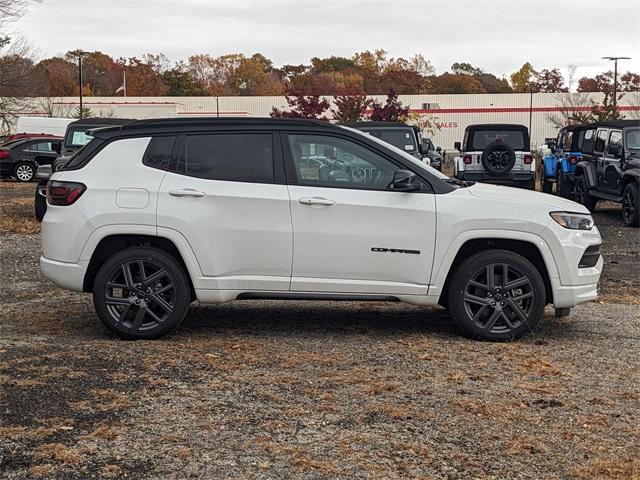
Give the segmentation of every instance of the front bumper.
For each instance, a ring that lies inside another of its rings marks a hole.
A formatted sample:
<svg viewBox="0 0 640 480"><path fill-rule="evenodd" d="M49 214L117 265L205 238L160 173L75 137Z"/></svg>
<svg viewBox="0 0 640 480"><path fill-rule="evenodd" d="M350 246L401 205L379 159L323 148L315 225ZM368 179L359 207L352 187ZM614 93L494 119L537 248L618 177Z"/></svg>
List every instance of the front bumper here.
<svg viewBox="0 0 640 480"><path fill-rule="evenodd" d="M556 286L553 293L554 299L553 303L555 308L570 308L580 304L592 301L598 298L597 287L597 283L592 284L575 286Z"/></svg>
<svg viewBox="0 0 640 480"><path fill-rule="evenodd" d="M76 291L82 292L85 273L88 265L88 261L81 261L77 263L73 263L61 262L49 259L41 255L40 260L40 269L44 276L60 287Z"/></svg>

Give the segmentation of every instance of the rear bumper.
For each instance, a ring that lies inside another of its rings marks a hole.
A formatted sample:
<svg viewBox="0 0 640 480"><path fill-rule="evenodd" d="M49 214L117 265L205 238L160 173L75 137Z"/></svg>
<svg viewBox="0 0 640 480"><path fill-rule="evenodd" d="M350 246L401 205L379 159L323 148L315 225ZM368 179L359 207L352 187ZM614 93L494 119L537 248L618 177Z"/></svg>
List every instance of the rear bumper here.
<svg viewBox="0 0 640 480"><path fill-rule="evenodd" d="M57 285L64 288L81 292L83 291L83 286L84 278L88 262L82 261L75 263L69 263L52 260L42 256L40 258L40 269L43 275Z"/></svg>
<svg viewBox="0 0 640 480"><path fill-rule="evenodd" d="M497 176L492 175L485 172L471 172L466 171L457 173L457 178L464 181L469 181L489 183L503 185L509 185L526 186L531 182L535 181L536 176L534 171L518 172L509 172L505 175Z"/></svg>

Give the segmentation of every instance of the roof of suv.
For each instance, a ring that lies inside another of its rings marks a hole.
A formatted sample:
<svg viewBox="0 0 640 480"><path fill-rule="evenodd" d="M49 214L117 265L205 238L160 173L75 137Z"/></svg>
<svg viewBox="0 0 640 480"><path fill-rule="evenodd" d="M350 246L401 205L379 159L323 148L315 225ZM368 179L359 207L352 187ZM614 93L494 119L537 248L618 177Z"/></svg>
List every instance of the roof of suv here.
<svg viewBox="0 0 640 480"><path fill-rule="evenodd" d="M640 120L610 120L598 122L592 125L592 127L612 127L617 128L636 127L640 127Z"/></svg>
<svg viewBox="0 0 640 480"><path fill-rule="evenodd" d="M349 127L355 128L372 127L376 128L387 127L397 127L414 128L414 126L406 124L402 122L398 121L361 121L357 122L346 122L339 124Z"/></svg>
<svg viewBox="0 0 640 480"><path fill-rule="evenodd" d="M496 123L494 124L486 123L484 124L473 124L466 127L466 131L491 130L520 130L528 132L528 128L526 126L518 124L500 124Z"/></svg>
<svg viewBox="0 0 640 480"><path fill-rule="evenodd" d="M177 130L188 130L195 131L209 129L248 128L264 128L277 129L311 127L317 129L344 130L340 127L326 121L311 119L281 118L265 118L261 117L247 118L229 118L208 117L204 118L170 118L137 120L118 126L97 129L92 133L100 138L106 138L118 135L139 135L149 133L171 132Z"/></svg>

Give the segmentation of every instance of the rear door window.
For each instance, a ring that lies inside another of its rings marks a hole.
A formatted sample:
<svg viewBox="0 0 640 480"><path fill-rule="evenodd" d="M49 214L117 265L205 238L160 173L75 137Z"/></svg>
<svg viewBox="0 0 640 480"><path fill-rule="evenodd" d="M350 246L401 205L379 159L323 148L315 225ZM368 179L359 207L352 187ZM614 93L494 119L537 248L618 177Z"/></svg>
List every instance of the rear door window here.
<svg viewBox="0 0 640 480"><path fill-rule="evenodd" d="M184 161L184 171L187 175L207 179L225 181L260 183L274 183L273 135L269 133L218 133L220 134L188 135L185 142Z"/></svg>

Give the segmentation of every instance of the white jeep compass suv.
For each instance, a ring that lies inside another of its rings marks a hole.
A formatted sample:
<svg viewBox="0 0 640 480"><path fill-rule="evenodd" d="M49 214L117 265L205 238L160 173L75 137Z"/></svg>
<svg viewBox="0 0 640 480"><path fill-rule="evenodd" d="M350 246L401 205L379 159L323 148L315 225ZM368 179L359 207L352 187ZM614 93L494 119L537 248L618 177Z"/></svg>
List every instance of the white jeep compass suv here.
<svg viewBox="0 0 640 480"><path fill-rule="evenodd" d="M500 340L518 338L539 323L545 304L554 304L557 315L565 315L572 306L595 299L602 261L599 251L601 238L586 207L559 197L500 186L464 183L447 177L404 152L363 132L318 121L283 119L164 119L139 121L92 131L94 139L51 178L46 189L49 207L43 221L41 268L45 276L64 288L92 293L100 320L119 336L134 339L159 337L181 324L191 302L222 302L238 299L338 299L402 301L420 305L440 304L447 307L463 332L478 339Z"/></svg>

